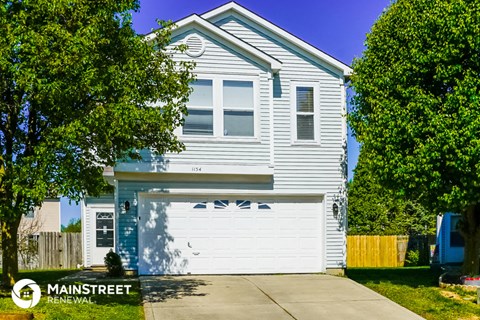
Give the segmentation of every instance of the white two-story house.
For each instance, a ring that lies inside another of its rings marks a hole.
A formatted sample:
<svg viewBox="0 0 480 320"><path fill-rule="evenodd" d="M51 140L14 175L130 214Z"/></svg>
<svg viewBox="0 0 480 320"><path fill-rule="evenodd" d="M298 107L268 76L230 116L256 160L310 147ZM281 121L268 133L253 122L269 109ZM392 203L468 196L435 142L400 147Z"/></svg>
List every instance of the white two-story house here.
<svg viewBox="0 0 480 320"><path fill-rule="evenodd" d="M188 44L187 53L176 53L174 59L195 61L197 78L190 98L185 125L177 131L187 149L183 153L155 156L146 150L142 152L143 161L122 162L105 175L115 185L115 193L111 198L86 199L83 208L85 266L101 264L110 247L121 255L126 269L137 271L140 275L161 274L226 274L342 272L346 259L346 104L345 79L353 72L348 66L236 3L232 2L200 15L194 14L176 22L171 45Z"/></svg>

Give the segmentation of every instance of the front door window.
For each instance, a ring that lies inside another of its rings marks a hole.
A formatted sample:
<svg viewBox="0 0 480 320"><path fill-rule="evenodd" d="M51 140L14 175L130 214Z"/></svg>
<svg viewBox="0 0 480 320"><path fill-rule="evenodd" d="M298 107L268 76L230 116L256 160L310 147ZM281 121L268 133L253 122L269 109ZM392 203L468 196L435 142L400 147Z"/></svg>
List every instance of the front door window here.
<svg viewBox="0 0 480 320"><path fill-rule="evenodd" d="M96 216L96 247L114 247L114 221L112 212L98 212Z"/></svg>

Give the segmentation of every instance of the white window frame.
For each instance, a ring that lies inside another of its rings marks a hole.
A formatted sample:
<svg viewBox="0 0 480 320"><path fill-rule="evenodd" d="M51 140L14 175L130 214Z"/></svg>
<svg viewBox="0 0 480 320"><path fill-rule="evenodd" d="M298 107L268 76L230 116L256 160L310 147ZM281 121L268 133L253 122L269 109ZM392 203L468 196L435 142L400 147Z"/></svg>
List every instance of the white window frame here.
<svg viewBox="0 0 480 320"><path fill-rule="evenodd" d="M223 75L197 74L197 80L212 80L213 96L213 135L183 135L183 127L180 127L175 131L182 141L214 141L253 142L259 142L260 126L260 113L259 108L260 104L259 91L259 76L235 75ZM224 136L224 110L248 110L250 109L232 108L224 108L223 103L223 81L249 81L253 83L253 93L254 105L253 109L254 125L254 132L253 136ZM207 110L209 108L201 107L189 106L187 102L187 109Z"/></svg>
<svg viewBox="0 0 480 320"><path fill-rule="evenodd" d="M299 145L320 145L320 86L319 82L307 81L292 81L290 87L290 93L291 122L292 126L291 131L291 140L292 144ZM314 140L301 140L297 139L297 87L313 87L314 110L313 114L314 122Z"/></svg>

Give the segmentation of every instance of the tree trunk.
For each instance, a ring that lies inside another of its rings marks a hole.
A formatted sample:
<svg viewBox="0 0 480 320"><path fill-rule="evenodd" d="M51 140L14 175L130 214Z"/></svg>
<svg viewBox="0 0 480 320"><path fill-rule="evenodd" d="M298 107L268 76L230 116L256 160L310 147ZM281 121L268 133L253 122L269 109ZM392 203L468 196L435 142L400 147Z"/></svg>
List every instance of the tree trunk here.
<svg viewBox="0 0 480 320"><path fill-rule="evenodd" d="M466 275L478 275L480 271L480 204L476 204L467 208L463 214L463 219L460 227L460 231L464 239L465 244L464 251L464 256L463 273Z"/></svg>
<svg viewBox="0 0 480 320"><path fill-rule="evenodd" d="M12 287L17 279L18 271L18 250L17 235L19 224L22 216L8 221L2 221L1 226L2 227L1 234L2 260L2 285L5 287Z"/></svg>

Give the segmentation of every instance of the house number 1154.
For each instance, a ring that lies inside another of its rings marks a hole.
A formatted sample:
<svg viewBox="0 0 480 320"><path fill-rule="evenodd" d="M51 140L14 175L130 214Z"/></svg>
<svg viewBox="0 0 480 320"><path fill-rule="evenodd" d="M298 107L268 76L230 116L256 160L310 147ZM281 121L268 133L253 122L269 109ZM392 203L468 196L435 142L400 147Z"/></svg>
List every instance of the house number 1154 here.
<svg viewBox="0 0 480 320"><path fill-rule="evenodd" d="M200 167L192 167L192 172L201 172L202 170L202 168Z"/></svg>

